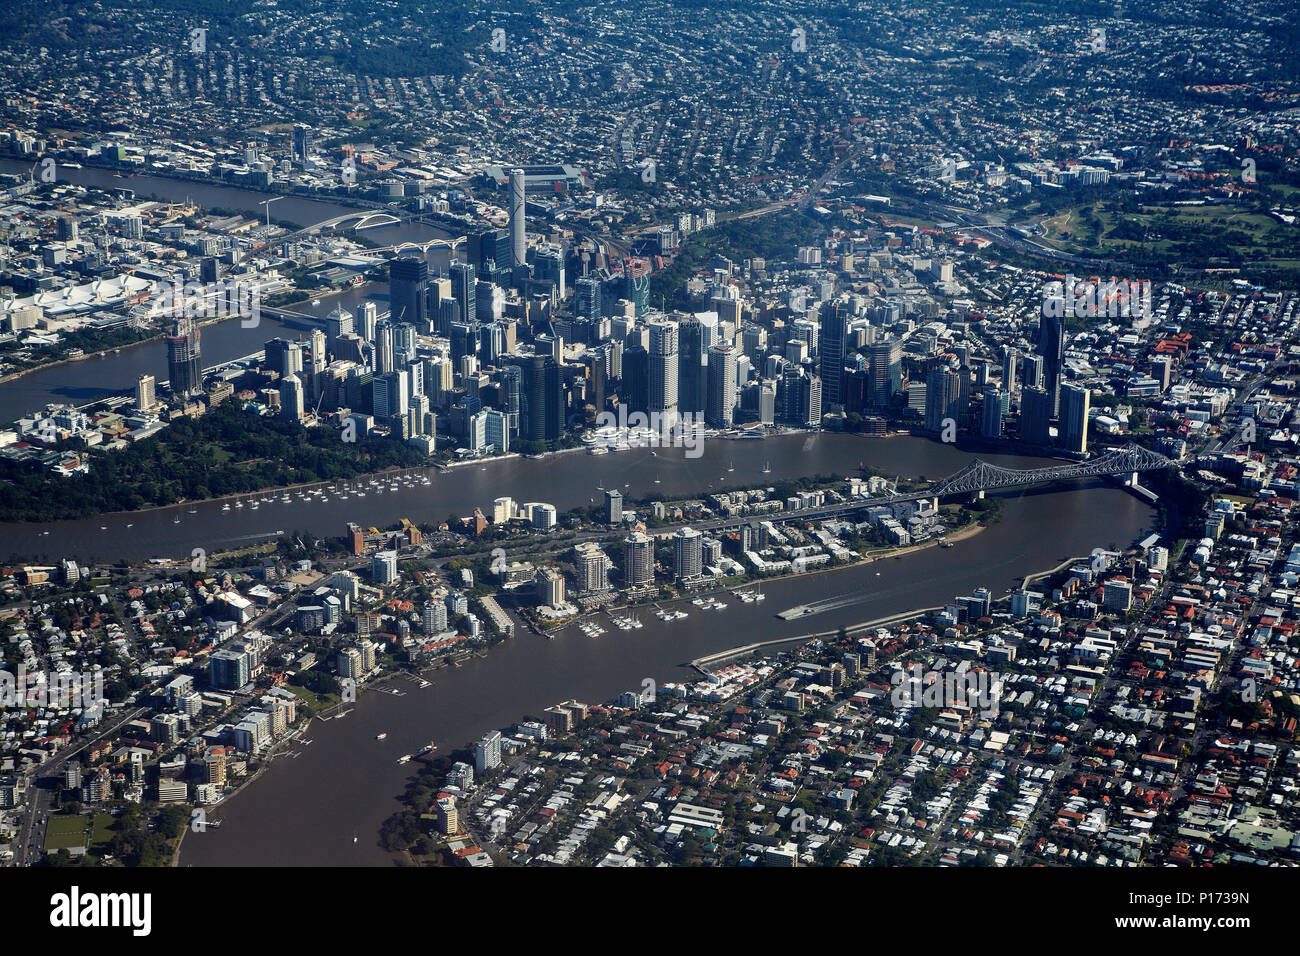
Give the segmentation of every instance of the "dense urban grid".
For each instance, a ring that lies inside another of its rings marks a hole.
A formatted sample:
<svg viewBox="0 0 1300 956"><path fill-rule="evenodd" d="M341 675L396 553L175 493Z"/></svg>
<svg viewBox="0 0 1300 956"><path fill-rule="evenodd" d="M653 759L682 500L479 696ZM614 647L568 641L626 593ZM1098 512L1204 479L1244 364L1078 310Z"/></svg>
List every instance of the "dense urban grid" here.
<svg viewBox="0 0 1300 956"><path fill-rule="evenodd" d="M169 866L218 833L268 768L300 757L378 698L436 696L511 642L618 642L711 620L726 640L680 667L585 703L571 698L454 740L432 725L407 755L402 810L349 840L414 865L1121 866L1294 865L1300 858L1300 542L1293 531L1300 498L1300 22L1288 4L1024 3L502 3L499 9L277 0L69 5L18 0L0 12L0 391L0 553L0 864ZM886 568L943 559L959 565L1021 493L1074 494L1086 487L1136 499L1151 520L1131 541L1098 513L1090 549L1049 567L994 568L967 594L915 580L908 609L831 627ZM960 450L950 473L907 474L882 464L887 447ZM854 443L857 467L822 474L800 457L827 442ZM130 544L160 514L176 528L166 546ZM737 606L769 610L770 630L729 628ZM768 600L790 578L810 582L806 603ZM678 468L662 491L631 482L659 466ZM585 461L592 477L575 492L558 469ZM206 516L235 532L194 537Z"/></svg>

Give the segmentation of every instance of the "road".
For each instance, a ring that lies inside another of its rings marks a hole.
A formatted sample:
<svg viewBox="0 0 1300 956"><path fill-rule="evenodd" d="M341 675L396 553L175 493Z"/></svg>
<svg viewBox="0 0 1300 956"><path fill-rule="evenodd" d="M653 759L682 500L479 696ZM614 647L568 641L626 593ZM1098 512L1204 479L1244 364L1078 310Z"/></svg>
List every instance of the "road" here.
<svg viewBox="0 0 1300 956"><path fill-rule="evenodd" d="M41 778L54 778L57 787L62 787L62 776L67 763L94 741L110 735L126 724L146 713L148 708L136 707L119 716L117 720L106 726L98 728L81 743L59 752L33 770L27 777L27 805L16 843L14 865L19 867L32 865L44 856L45 833L54 788L39 787Z"/></svg>

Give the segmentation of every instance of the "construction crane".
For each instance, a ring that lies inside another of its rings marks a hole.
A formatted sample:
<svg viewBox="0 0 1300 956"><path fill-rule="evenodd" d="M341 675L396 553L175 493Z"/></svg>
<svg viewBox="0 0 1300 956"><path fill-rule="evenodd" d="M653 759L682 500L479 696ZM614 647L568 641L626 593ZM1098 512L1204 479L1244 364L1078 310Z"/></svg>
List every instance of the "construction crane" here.
<svg viewBox="0 0 1300 956"><path fill-rule="evenodd" d="M286 197L282 196L278 196L273 198L259 202L258 204L266 206L266 225L269 229L270 224L269 217L269 207L272 202L278 201Z"/></svg>

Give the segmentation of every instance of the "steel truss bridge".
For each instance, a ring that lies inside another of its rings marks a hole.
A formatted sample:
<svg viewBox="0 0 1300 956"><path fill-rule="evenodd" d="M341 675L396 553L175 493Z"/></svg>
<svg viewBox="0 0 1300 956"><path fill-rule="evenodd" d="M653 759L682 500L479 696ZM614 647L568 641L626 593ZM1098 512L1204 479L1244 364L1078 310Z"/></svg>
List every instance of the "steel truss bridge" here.
<svg viewBox="0 0 1300 956"><path fill-rule="evenodd" d="M1005 468L987 463L977 458L961 470L942 480L929 491L922 493L917 497L938 497L1015 489L1052 481L1111 475L1116 476L1166 468L1172 465L1172 461L1164 456L1132 444L1113 449L1096 458L1077 463L1022 470Z"/></svg>
<svg viewBox="0 0 1300 956"><path fill-rule="evenodd" d="M1165 469L1175 464L1171 459L1133 444L1109 451L1090 460L1032 469L1011 469L989 464L977 458L960 470L925 490L898 495L856 499L810 508L718 519L698 523L692 526L701 530L735 528L757 521L817 520L845 515L876 507L886 507L908 501L926 500L965 495L978 498L989 492L1010 491L1058 481L1104 476L1135 476L1141 472Z"/></svg>

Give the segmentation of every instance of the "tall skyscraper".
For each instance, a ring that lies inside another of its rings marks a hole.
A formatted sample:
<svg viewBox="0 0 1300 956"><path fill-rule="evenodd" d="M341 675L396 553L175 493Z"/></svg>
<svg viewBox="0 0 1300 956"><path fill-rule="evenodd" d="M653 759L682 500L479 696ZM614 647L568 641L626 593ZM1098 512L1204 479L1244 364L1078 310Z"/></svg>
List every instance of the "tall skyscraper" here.
<svg viewBox="0 0 1300 956"><path fill-rule="evenodd" d="M584 277L578 279L575 283L574 315L596 320L602 316L602 294L600 280L594 277Z"/></svg>
<svg viewBox="0 0 1300 956"><path fill-rule="evenodd" d="M136 408L142 411L149 411L156 406L155 378L151 375L142 375L138 378L135 393L135 402Z"/></svg>
<svg viewBox="0 0 1300 956"><path fill-rule="evenodd" d="M426 332L428 320L426 290L429 275L428 264L423 255L413 256L402 256L390 262L389 275L390 320L394 322L409 323Z"/></svg>
<svg viewBox="0 0 1300 956"><path fill-rule="evenodd" d="M624 541L624 583L626 587L639 587L652 584L654 580L654 540L643 531L633 531Z"/></svg>
<svg viewBox="0 0 1300 956"><path fill-rule="evenodd" d="M611 567L611 561L597 542L582 542L574 546L573 561L576 572L576 589L580 592L592 593L608 589L608 573Z"/></svg>
<svg viewBox="0 0 1300 956"><path fill-rule="evenodd" d="M1090 405L1090 390L1083 386L1067 383L1061 389L1059 432L1061 447L1078 454L1087 454L1087 436Z"/></svg>
<svg viewBox="0 0 1300 956"><path fill-rule="evenodd" d="M1021 357L1022 383L1022 388L1043 388L1043 369L1044 361L1041 355L1033 354L1026 354Z"/></svg>
<svg viewBox="0 0 1300 956"><path fill-rule="evenodd" d="M536 250L534 261L534 278L540 281L546 281L552 283L559 299L565 298L567 294L566 280L563 254L559 248L552 246L542 246Z"/></svg>
<svg viewBox="0 0 1300 956"><path fill-rule="evenodd" d="M202 391L202 379L200 329L190 318L182 318L177 321L172 335L166 337L168 359L169 385L173 395L184 396Z"/></svg>
<svg viewBox="0 0 1300 956"><path fill-rule="evenodd" d="M876 409L884 409L889 407L895 394L902 390L902 375L900 346L897 340L886 340L870 344L867 348L868 363L867 404Z"/></svg>
<svg viewBox="0 0 1300 956"><path fill-rule="evenodd" d="M1061 376L1064 360L1065 330L1063 317L1057 314L1040 314L1040 325L1037 343L1037 352L1043 359L1043 387L1048 393L1052 403L1052 414L1055 418L1059 411ZM1045 305L1041 312L1045 313L1049 310Z"/></svg>
<svg viewBox="0 0 1300 956"><path fill-rule="evenodd" d="M982 401L981 428L981 437L990 440L996 440L1002 437L1003 398L999 389L990 387L985 390Z"/></svg>
<svg viewBox="0 0 1300 956"><path fill-rule="evenodd" d="M818 348L820 377L822 381L822 396L824 407L843 406L843 385L847 330L847 308L844 303L828 302L821 305Z"/></svg>
<svg viewBox="0 0 1300 956"><path fill-rule="evenodd" d="M473 320L476 313L476 276L474 266L466 262L456 261L451 263L450 270L452 299L456 304L460 321L468 323Z"/></svg>
<svg viewBox="0 0 1300 956"><path fill-rule="evenodd" d="M819 425L822 419L822 382L817 375L805 375L801 366L789 363L782 374L782 386L783 420L791 424L807 427Z"/></svg>
<svg viewBox="0 0 1300 956"><path fill-rule="evenodd" d="M475 285L475 308L474 317L478 324L484 326L490 325L503 317L504 313L505 293L503 289L493 283L479 279Z"/></svg>
<svg viewBox="0 0 1300 956"><path fill-rule="evenodd" d="M946 420L952 419L960 429L964 417L965 409L962 382L966 374L965 369L954 370L941 364L936 364L931 368L927 377L926 402L926 429L940 434L944 429Z"/></svg>
<svg viewBox="0 0 1300 956"><path fill-rule="evenodd" d="M698 577L703 573L702 543L703 537L701 533L688 527L680 528L673 536L674 548L674 575L679 580L690 580Z"/></svg>
<svg viewBox="0 0 1300 956"><path fill-rule="evenodd" d="M279 387L281 410L281 416L288 421L301 421L305 412L305 394L302 382L296 375L290 374L281 380Z"/></svg>
<svg viewBox="0 0 1300 956"><path fill-rule="evenodd" d="M704 326L697 318L688 318L679 322L679 358L678 409L683 415L689 413L697 417L703 414L706 401Z"/></svg>
<svg viewBox="0 0 1300 956"><path fill-rule="evenodd" d="M509 364L502 370L501 379L501 404L508 417L510 431L513 436L519 435L521 418L523 379L522 367L515 364Z"/></svg>
<svg viewBox="0 0 1300 956"><path fill-rule="evenodd" d="M678 410L678 375L679 371L678 330L676 322L670 321L649 322L650 340L650 384L649 411L660 415L663 421L670 424L676 421Z"/></svg>
<svg viewBox="0 0 1300 956"><path fill-rule="evenodd" d="M477 266L486 275L491 275L493 270L509 270L512 264L511 241L509 231L498 229L491 229L479 235L478 242Z"/></svg>
<svg viewBox="0 0 1300 956"><path fill-rule="evenodd" d="M511 171L509 179L509 220L511 251L511 260L509 264L513 269L526 265L526 221L525 217L526 201L525 174L523 170L517 168Z"/></svg>
<svg viewBox="0 0 1300 956"><path fill-rule="evenodd" d="M295 124L293 131L293 159L300 163L305 163L308 157L310 149L311 127L304 124Z"/></svg>
<svg viewBox="0 0 1300 956"><path fill-rule="evenodd" d="M1014 392L1017 382L1017 368L1020 355L1017 349L1008 347L1004 354L1002 377L1002 391L1009 395Z"/></svg>
<svg viewBox="0 0 1300 956"><path fill-rule="evenodd" d="M1051 397L1044 389L1027 387L1022 390L1020 420L1020 435L1022 440L1031 444L1044 445L1050 444Z"/></svg>
<svg viewBox="0 0 1300 956"><path fill-rule="evenodd" d="M649 410L650 382L650 357L648 351L640 345L634 345L624 350L621 363L621 397L628 407L629 412L645 412Z"/></svg>
<svg viewBox="0 0 1300 956"><path fill-rule="evenodd" d="M737 391L737 371L736 352L733 346L727 344L710 347L708 355L708 397L705 421L713 427L725 428L733 425Z"/></svg>
<svg viewBox="0 0 1300 956"><path fill-rule="evenodd" d="M523 365L523 383L520 434L525 441L538 442L554 442L563 434L564 406L560 367L550 355L535 355L527 357Z"/></svg>
<svg viewBox="0 0 1300 956"><path fill-rule="evenodd" d="M394 326L388 322L383 322L377 328L373 366L375 372L380 375L393 371L396 367L394 336Z"/></svg>
<svg viewBox="0 0 1300 956"><path fill-rule="evenodd" d="M374 344L378 322L378 307L374 301L365 301L359 309L359 325L353 330L360 335L364 342Z"/></svg>

